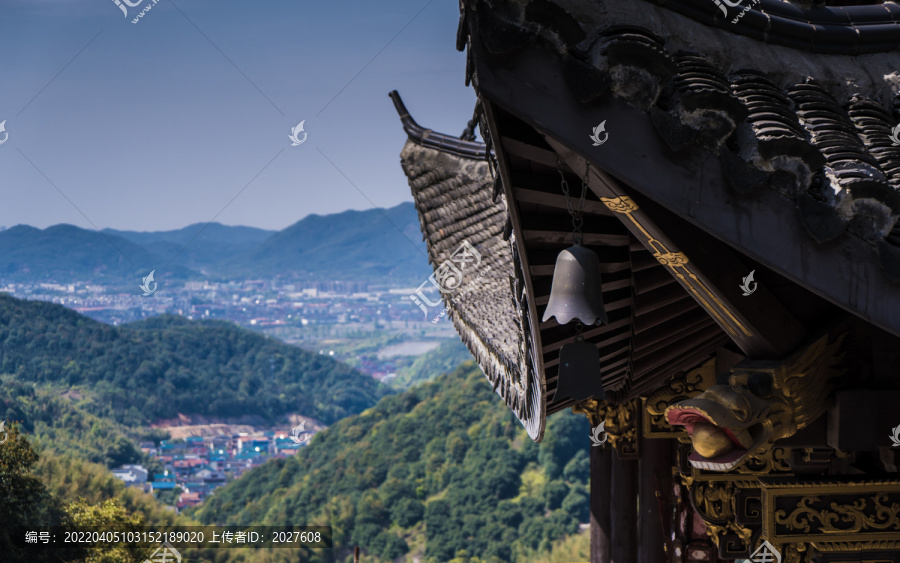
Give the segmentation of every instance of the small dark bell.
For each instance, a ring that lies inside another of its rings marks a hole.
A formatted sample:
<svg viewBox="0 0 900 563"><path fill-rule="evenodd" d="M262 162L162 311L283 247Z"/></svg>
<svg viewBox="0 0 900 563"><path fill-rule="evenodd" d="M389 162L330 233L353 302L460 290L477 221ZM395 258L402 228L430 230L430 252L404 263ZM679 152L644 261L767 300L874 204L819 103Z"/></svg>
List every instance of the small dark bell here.
<svg viewBox="0 0 900 563"><path fill-rule="evenodd" d="M559 364L559 372L556 392L552 400L556 402L568 397L577 402L592 397L603 400L605 396L602 383L598 348L592 344L579 339L574 342L565 345L560 349Z"/></svg>
<svg viewBox="0 0 900 563"><path fill-rule="evenodd" d="M542 320L546 321L555 316L560 325L568 324L574 317L589 326L596 323L605 324L609 322L603 303L599 260L594 252L579 245L575 245L561 251L557 258L553 276L550 299Z"/></svg>

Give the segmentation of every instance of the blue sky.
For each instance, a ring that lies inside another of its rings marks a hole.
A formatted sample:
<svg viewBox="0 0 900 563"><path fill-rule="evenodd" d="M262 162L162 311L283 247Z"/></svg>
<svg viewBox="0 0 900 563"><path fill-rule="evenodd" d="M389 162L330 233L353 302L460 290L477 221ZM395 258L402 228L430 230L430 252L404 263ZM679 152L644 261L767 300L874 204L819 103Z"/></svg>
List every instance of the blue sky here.
<svg viewBox="0 0 900 563"><path fill-rule="evenodd" d="M0 121L6 120L7 141L0 146L0 227L27 224L42 228L58 223L142 231L173 229L214 219L225 224L281 229L310 214L392 206L412 198L398 162L405 137L387 92L398 89L414 117L424 126L458 136L470 118L476 96L464 83L465 55L454 50L459 4L451 0L311 1L160 0L134 25L130 20L154 0L129 8L127 19L112 0L4 0L0 5ZM292 126L305 119L306 142L294 148L288 139Z"/></svg>

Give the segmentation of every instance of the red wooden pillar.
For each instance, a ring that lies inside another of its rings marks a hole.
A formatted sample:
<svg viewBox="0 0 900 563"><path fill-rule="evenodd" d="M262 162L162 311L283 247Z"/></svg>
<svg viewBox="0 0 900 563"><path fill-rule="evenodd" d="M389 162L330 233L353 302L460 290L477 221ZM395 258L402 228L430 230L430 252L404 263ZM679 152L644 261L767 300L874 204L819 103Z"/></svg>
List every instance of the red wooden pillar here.
<svg viewBox="0 0 900 563"><path fill-rule="evenodd" d="M667 539L665 535L670 515L661 513L657 492L660 487L671 487L673 460L672 453L672 442L667 439L644 439L641 445L639 497L638 563L665 563L667 558L664 546ZM669 495L663 494L664 500Z"/></svg>
<svg viewBox="0 0 900 563"><path fill-rule="evenodd" d="M610 513L611 491L612 478L611 465L613 453L611 447L590 447L590 545L590 563L610 563L610 534L611 528Z"/></svg>
<svg viewBox="0 0 900 563"><path fill-rule="evenodd" d="M612 456L612 475L610 497L610 511L611 527L610 531L611 549L610 563L635 563L637 559L637 519L638 483L638 460L621 460L615 452Z"/></svg>

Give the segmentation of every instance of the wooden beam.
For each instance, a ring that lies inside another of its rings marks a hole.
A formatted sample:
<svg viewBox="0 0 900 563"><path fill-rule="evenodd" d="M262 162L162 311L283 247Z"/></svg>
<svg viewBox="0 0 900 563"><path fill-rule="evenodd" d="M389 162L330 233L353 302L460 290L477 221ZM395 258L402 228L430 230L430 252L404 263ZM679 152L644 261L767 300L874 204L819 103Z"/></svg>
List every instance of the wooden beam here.
<svg viewBox="0 0 900 563"><path fill-rule="evenodd" d="M700 306L704 308L747 355L759 359L779 359L787 355L808 338L808 333L786 308L763 287L757 286L758 299L746 300L738 286L749 271L742 267L733 252L710 236L697 236L695 228L666 214L658 205L624 188L616 179L594 166L589 175L589 185L595 193L615 208L626 227L653 252L653 256L664 265ZM571 166L586 166L583 158L557 141L548 138L549 142Z"/></svg>
<svg viewBox="0 0 900 563"><path fill-rule="evenodd" d="M670 326L662 327L659 336L639 338L640 344L636 343L633 347L633 357L634 361L641 360L649 355L654 355L673 343L683 338L713 327L718 328L712 320L707 315L702 321L692 324L685 323L683 327L679 330L673 330Z"/></svg>
<svg viewBox="0 0 900 563"><path fill-rule="evenodd" d="M642 350L662 339L666 338L672 334L671 326L665 325L660 325L651 329L645 331L636 337L634 346L635 352ZM681 316L677 320L678 326L685 330L690 330L695 327L716 325L715 323L703 309L698 307Z"/></svg>
<svg viewBox="0 0 900 563"><path fill-rule="evenodd" d="M539 243L554 244L564 246L568 246L572 245L573 235L571 231L567 232L532 230L524 230L523 235L526 241L530 243ZM582 244L586 246L627 246L629 243L629 235L623 235L596 233L585 232L582 236Z"/></svg>
<svg viewBox="0 0 900 563"><path fill-rule="evenodd" d="M603 279L602 286L602 292L605 294L613 291L630 287L632 284L631 278L625 278L627 279L608 281ZM535 303L540 306L548 304L550 295L546 294L535 297Z"/></svg>
<svg viewBox="0 0 900 563"><path fill-rule="evenodd" d="M600 270L601 274L614 273L626 270L631 266L631 262L611 263L600 262ZM531 265L530 270L532 276L552 276L556 265Z"/></svg>
<svg viewBox="0 0 900 563"><path fill-rule="evenodd" d="M661 267L660 263L648 252L632 252L632 270L635 272L641 272L653 268L657 268Z"/></svg>
<svg viewBox="0 0 900 563"><path fill-rule="evenodd" d="M566 199L561 193L557 194L521 187L513 187L513 193L516 201L519 202L536 204L563 210L567 211ZM613 216L613 214L603 203L596 201L586 200L584 206L584 213L591 215Z"/></svg>
<svg viewBox="0 0 900 563"><path fill-rule="evenodd" d="M501 136L501 141L503 146L509 153L526 159L555 169L557 166L558 158L556 153L550 150L532 145L511 137ZM566 167L564 163L560 162L560 169L564 169L564 172L570 172Z"/></svg>
<svg viewBox="0 0 900 563"><path fill-rule="evenodd" d="M631 337L631 332L625 331L603 340L594 344L599 348L611 345ZM558 355L557 358L545 361L545 369L557 366L559 363ZM546 379L549 383L550 378ZM600 361L604 361L602 357Z"/></svg>
<svg viewBox="0 0 900 563"><path fill-rule="evenodd" d="M631 360L627 353L624 358L606 365L603 365L601 361L601 367L604 373L608 371L611 371L618 367L625 365L629 365ZM624 348L620 353L620 354L628 352Z"/></svg>
<svg viewBox="0 0 900 563"><path fill-rule="evenodd" d="M610 322L609 324L600 326L589 330L584 330L583 335L584 339L591 339L608 332L616 330L622 327L630 325L632 319L630 316L625 318ZM545 345L542 350L544 354L557 350L568 343L574 342L574 336L566 339L555 341L550 344Z"/></svg>
<svg viewBox="0 0 900 563"><path fill-rule="evenodd" d="M636 395L650 393L660 386L660 375L668 377L674 375L679 372L697 367L707 360L728 341L726 336L719 334L706 341L699 344L689 353L680 355L657 371L638 371L636 367L632 376L633 384L630 393ZM652 373L652 377L648 375Z"/></svg>
<svg viewBox="0 0 900 563"><path fill-rule="evenodd" d="M658 289L644 293L635 299L634 307L636 316L641 316L663 307L682 300L689 297L680 287L665 286Z"/></svg>
<svg viewBox="0 0 900 563"><path fill-rule="evenodd" d="M665 306L639 317L636 317L634 321L634 332L638 334L649 329L668 321L679 317L698 307L697 303L685 295L681 301Z"/></svg>
<svg viewBox="0 0 900 563"><path fill-rule="evenodd" d="M634 359L633 365L635 374L641 374L653 372L659 368L676 361L681 357L691 354L694 350L698 349L700 344L716 338L721 335L721 331L716 325L711 325L695 333L683 335L677 340L651 354Z"/></svg>
<svg viewBox="0 0 900 563"><path fill-rule="evenodd" d="M622 368L605 373L603 375L604 380L614 381L617 378L625 377L623 376L630 371L630 366L624 366Z"/></svg>
<svg viewBox="0 0 900 563"><path fill-rule="evenodd" d="M634 273L634 282L635 294L638 295L666 286L671 285L676 283L676 279L662 267L657 268Z"/></svg>
<svg viewBox="0 0 900 563"><path fill-rule="evenodd" d="M565 246L571 245L571 236L573 225L571 216L565 211L554 208L546 209L537 209L532 205L525 207L529 212L522 211L521 219L521 230L554 231L568 233L570 237L565 241ZM582 231L588 233L619 235L627 238L620 245L624 254L630 250L630 235L618 217L584 213Z"/></svg>

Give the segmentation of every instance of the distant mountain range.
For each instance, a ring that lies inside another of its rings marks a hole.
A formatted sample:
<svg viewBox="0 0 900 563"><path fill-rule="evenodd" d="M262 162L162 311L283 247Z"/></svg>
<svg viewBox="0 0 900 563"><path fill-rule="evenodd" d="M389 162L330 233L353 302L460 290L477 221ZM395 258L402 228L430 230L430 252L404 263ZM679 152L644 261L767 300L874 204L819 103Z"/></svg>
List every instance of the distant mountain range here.
<svg viewBox="0 0 900 563"><path fill-rule="evenodd" d="M105 229L100 232L63 224L41 229L19 224L0 233L0 282L52 282L65 284L79 281L110 285L132 285L152 270L157 270L156 279L228 281L238 279L267 279L320 281L337 280L406 284L422 279L430 273L425 247L419 228L417 213L412 203L403 203L392 208L345 212L328 215L310 215L281 231L269 231L250 227L198 223L173 231L140 232Z"/></svg>

